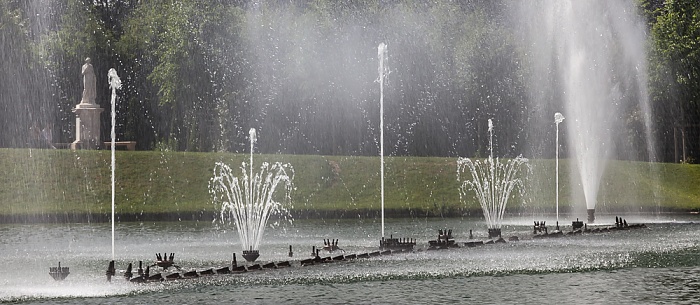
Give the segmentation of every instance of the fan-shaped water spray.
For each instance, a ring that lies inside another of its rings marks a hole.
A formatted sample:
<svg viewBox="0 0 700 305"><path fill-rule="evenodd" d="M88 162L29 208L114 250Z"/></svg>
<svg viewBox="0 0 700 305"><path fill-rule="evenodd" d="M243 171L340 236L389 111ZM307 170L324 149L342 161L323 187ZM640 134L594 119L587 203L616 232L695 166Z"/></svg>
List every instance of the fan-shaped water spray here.
<svg viewBox="0 0 700 305"><path fill-rule="evenodd" d="M287 219L291 220L288 209L291 204L291 193L293 185L294 170L290 164L278 162L273 163L263 162L258 173L253 173L253 149L256 138L255 129L250 129L250 156L249 163L242 162L240 176L236 176L231 168L222 162L217 162L214 169L214 175L210 182L210 192L220 213L219 220L223 223L234 224L238 233L245 258L250 261L257 259L257 255L264 231L270 216L277 214ZM278 195L274 194L279 187L284 187L284 192ZM249 172L246 171L247 164Z"/></svg>
<svg viewBox="0 0 700 305"><path fill-rule="evenodd" d="M493 158L493 124L491 118L488 121L488 130L490 135L489 142L490 156L483 161L466 158L460 157L457 161L457 179L460 183L459 189L460 199L464 204L469 193L473 191L476 198L480 202L489 231L490 237L499 237L502 221L506 206L513 190L518 189L521 193L521 198L525 189L523 184L523 180L519 175L523 165L527 166L528 159L519 156L502 163L499 158ZM465 176L467 168L471 177Z"/></svg>

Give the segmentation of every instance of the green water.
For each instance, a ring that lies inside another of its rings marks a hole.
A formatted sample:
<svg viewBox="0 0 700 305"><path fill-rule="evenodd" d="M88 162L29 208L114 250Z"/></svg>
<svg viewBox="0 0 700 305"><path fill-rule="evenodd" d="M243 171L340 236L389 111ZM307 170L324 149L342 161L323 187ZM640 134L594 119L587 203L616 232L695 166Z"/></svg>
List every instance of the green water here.
<svg viewBox="0 0 700 305"><path fill-rule="evenodd" d="M470 248L417 252L304 267L298 266L298 260L309 258L312 245L321 246L323 239L339 239L339 246L349 253L361 253L376 250L381 222L372 220L297 221L266 230L259 262L291 260L293 267L288 268L147 284L131 284L118 276L109 284L104 275L111 256L111 231L110 224L0 225L0 255L3 259L3 271L0 275L0 299L4 302L32 303L207 304L235 303L248 304L312 304L445 303L530 304L535 303L608 304L667 302L677 304L695 304L700 280L700 219L691 217L641 218L627 217L628 222L646 222L649 229L643 229L551 239L531 239L531 218L508 219L503 229L504 236L518 235L521 241ZM242 253L236 233L229 228L217 227L207 222L179 222L175 223L133 223L117 224L116 255L118 274L131 262L153 263L156 252L176 252L175 262L186 270L227 266L233 253ZM457 241L467 241L470 228L477 239L486 239L483 220L466 218L449 219L393 219L387 221L385 234L418 239L418 250L426 249L428 240L435 239L438 229L451 228ZM49 267L58 265L70 267L71 273L64 282L55 282L48 274ZM598 218L601 223L614 221L614 216ZM288 258L289 244L294 248L294 257Z"/></svg>

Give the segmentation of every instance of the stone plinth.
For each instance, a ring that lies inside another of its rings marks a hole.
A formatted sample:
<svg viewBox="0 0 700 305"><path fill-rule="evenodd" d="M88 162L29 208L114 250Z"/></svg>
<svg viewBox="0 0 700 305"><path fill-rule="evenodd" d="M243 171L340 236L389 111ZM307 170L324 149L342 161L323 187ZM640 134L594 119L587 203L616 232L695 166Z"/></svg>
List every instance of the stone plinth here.
<svg viewBox="0 0 700 305"><path fill-rule="evenodd" d="M80 103L72 110L76 115L76 140L71 145L71 149L75 150L78 149L98 149L101 143L100 138L100 114L105 110L96 104L86 103Z"/></svg>

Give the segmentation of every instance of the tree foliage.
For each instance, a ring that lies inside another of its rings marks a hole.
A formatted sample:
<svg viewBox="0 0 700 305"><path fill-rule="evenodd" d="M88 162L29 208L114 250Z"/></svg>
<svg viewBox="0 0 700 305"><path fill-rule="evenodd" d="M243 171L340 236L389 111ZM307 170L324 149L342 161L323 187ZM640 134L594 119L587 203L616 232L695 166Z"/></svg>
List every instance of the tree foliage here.
<svg viewBox="0 0 700 305"><path fill-rule="evenodd" d="M652 96L658 116L660 138L664 148L665 159L674 158L674 148L679 148L673 140L678 140L676 133L682 132L679 127L690 126L695 135L700 135L697 129L699 122L700 112L700 5L697 1L669 0L660 5L650 5L654 10L650 12L654 19L651 26L653 41L650 51L650 84ZM696 144L690 144L692 158L697 160L700 155L700 147ZM687 140L692 143L698 142L691 139Z"/></svg>
<svg viewBox="0 0 700 305"><path fill-rule="evenodd" d="M176 0L53 0L37 7L32 1L0 0L0 44L3 48L1 67L0 93L3 129L12 131L0 134L0 147L27 146L31 124L54 125L55 140L68 143L74 138L74 114L70 111L81 97L80 66L86 57L93 58L99 86L97 100L106 109L110 94L106 85L106 71L114 66L125 84L119 93L117 138L137 141L139 149L170 149L188 151L245 151L249 127L259 129L258 151L270 153L377 155L379 148L379 87L377 81L377 44L384 42L389 46L389 70L385 95L386 144L390 154L425 156L485 155L487 143L486 120L495 118L498 155L514 156L525 151L541 136L526 127L537 113L551 110L549 106L533 110L533 97L527 92L528 78L534 77L522 38L516 35L518 23L513 21L512 3L501 1L316 0L312 1ZM697 125L700 94L700 4L689 0L637 0L649 25L649 91L653 104L656 136L662 141L661 161L673 158L668 139L678 121ZM639 109L623 109L624 121L629 127L640 125ZM640 140L633 135L623 139L621 146L638 148ZM103 138L108 137L108 113L103 113ZM539 155L539 148L528 151Z"/></svg>

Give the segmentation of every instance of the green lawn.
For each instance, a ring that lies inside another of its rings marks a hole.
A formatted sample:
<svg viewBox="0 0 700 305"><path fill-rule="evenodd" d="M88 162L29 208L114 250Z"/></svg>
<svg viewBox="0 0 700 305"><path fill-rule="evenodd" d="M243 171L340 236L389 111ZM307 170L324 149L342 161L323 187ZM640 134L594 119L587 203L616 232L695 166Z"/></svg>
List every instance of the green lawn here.
<svg viewBox="0 0 700 305"><path fill-rule="evenodd" d="M111 212L110 151L91 151L8 149L0 150L0 215L15 215L66 213L106 214ZM211 212L215 210L208 189L215 162L222 161L237 171L247 154L135 151L117 151L116 192L117 213L129 214L174 212L183 213ZM379 157L318 156L296 155L255 155L255 169L264 161L291 163L295 171L293 198L293 209L297 211L344 211L351 214L356 211L370 212L380 210ZM662 209L668 211L700 211L700 165L610 161L598 194L598 205L611 210L638 209ZM385 196L385 208L389 211L409 211L417 215L440 215L479 211L479 204L470 196L463 204L459 198L455 158L387 157L386 161ZM521 208L533 208L546 212L554 212L554 160L530 160L531 172L528 182L528 195L524 198L513 198L508 206L512 212ZM573 163L560 159L560 206L563 211L570 210L572 205L584 205L583 194L576 174L570 174Z"/></svg>

